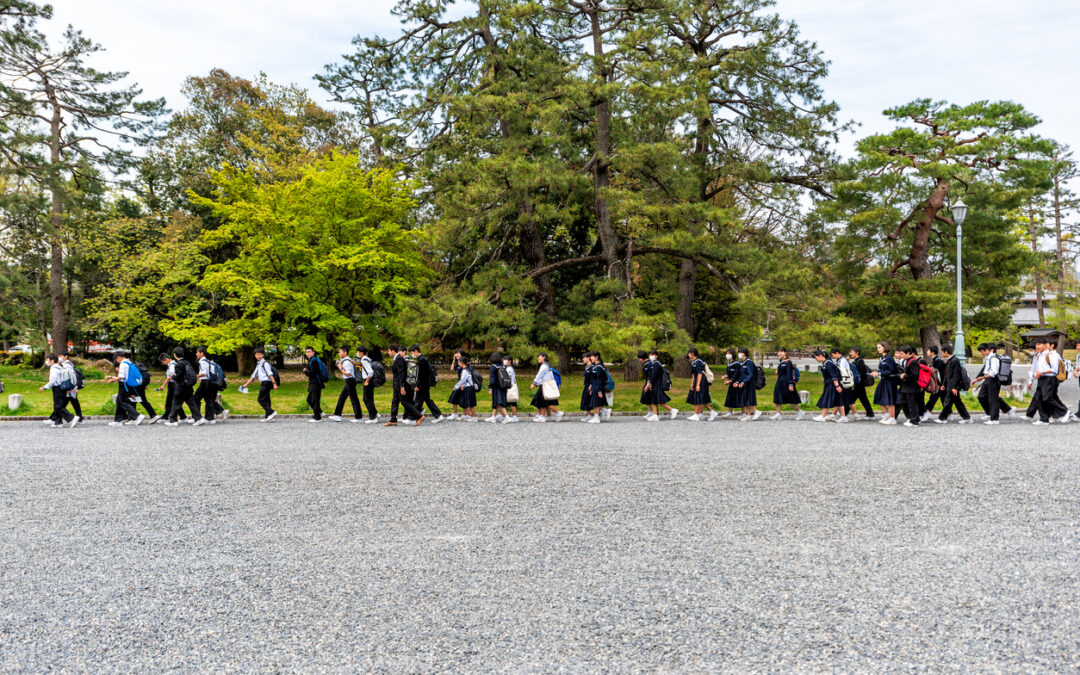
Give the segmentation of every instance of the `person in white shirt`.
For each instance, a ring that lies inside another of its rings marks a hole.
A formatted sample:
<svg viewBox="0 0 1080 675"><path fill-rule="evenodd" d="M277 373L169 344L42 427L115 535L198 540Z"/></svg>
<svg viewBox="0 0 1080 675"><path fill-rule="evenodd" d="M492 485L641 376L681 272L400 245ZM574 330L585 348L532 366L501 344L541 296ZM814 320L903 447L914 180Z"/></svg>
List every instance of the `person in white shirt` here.
<svg viewBox="0 0 1080 675"><path fill-rule="evenodd" d="M1038 425L1049 424L1051 419L1061 419L1063 423L1070 421L1071 414L1060 400L1057 391L1059 383L1057 375L1063 364L1061 358L1048 340L1040 337L1036 342L1037 355L1032 367L1034 371L1034 377L1037 384L1039 402L1038 409L1040 419L1033 424Z"/></svg>
<svg viewBox="0 0 1080 675"><path fill-rule="evenodd" d="M257 400L264 410L263 422L272 422L278 413L272 407L271 392L279 388L273 377L273 372L269 363L265 358L265 350L257 347L254 352L256 363L255 369L248 381L245 382L244 387L248 386L257 379L260 383L258 396Z"/></svg>
<svg viewBox="0 0 1080 675"><path fill-rule="evenodd" d="M73 427L80 423L83 419L83 414L81 408L81 404L78 398L78 393L79 389L75 385L67 394L76 419L72 420L71 425ZM64 367L67 375L73 384L77 382L78 377L75 370L75 365L71 360L67 351L58 352L59 364Z"/></svg>
<svg viewBox="0 0 1080 675"><path fill-rule="evenodd" d="M342 346L338 351L339 358L337 362L337 367L343 378L344 385L337 402L334 413L327 418L332 421L338 422L342 421L342 414L346 400L350 401L354 415L353 422L360 422L363 418L362 411L356 390L356 380L355 365L350 357L348 348Z"/></svg>
<svg viewBox="0 0 1080 675"><path fill-rule="evenodd" d="M369 355L369 349L365 345L358 348L356 353L360 361L360 380L362 381L363 393L362 402L367 412L368 416L364 423L369 424L377 423L378 415L374 400L374 389L375 391L374 378L375 373L372 361Z"/></svg>
<svg viewBox="0 0 1080 675"><path fill-rule="evenodd" d="M212 380L212 366L207 354L207 347L201 346L196 348L197 368L197 382L194 397L197 406L201 406L204 410L203 416L207 424L216 424L215 415L217 408L216 399L218 391Z"/></svg>
<svg viewBox="0 0 1080 675"><path fill-rule="evenodd" d="M155 391L166 391L165 411L166 425L174 405L177 394L178 383L177 382L177 362L166 353L160 353L158 359L159 363L166 368L166 379ZM181 407L179 411L178 419L185 422L188 418Z"/></svg>
<svg viewBox="0 0 1080 675"><path fill-rule="evenodd" d="M39 389L43 390L51 390L53 401L53 410L45 424L52 427L63 427L67 422L73 428L79 419L66 409L69 401L67 386L73 385L73 380L68 380L68 372L59 362L58 356L50 353L46 358L46 364L50 369L48 382Z"/></svg>
<svg viewBox="0 0 1080 675"><path fill-rule="evenodd" d="M972 384L982 383L978 396L979 403L989 418L983 424L992 425L999 425L999 416L1002 411L1012 418L1013 414L1012 409L1000 395L1001 383L999 379L1000 365L1000 358L996 352L996 347L990 343L979 344L978 351L983 357L983 367Z"/></svg>
<svg viewBox="0 0 1080 675"><path fill-rule="evenodd" d="M519 392L516 380L516 372L512 364L513 362L509 354L503 353L503 363L511 379L511 387L508 391L507 403L509 414L503 423L515 423L519 421L517 414L517 404L519 400Z"/></svg>
<svg viewBox="0 0 1080 675"><path fill-rule="evenodd" d="M105 381L119 383L114 419L108 426L120 426L126 424L131 424L137 426L146 418L137 412L134 405L133 397L137 397L136 388L127 384L131 369L136 368L130 360L126 352L120 351L115 354L117 366L117 376L107 377Z"/></svg>

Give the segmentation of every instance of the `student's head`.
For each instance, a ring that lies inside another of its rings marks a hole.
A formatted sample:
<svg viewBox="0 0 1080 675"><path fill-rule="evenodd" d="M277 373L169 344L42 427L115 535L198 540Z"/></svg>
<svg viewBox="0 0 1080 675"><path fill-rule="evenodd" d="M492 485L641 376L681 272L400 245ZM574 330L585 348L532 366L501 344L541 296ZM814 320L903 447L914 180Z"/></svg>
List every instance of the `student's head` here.
<svg viewBox="0 0 1080 675"><path fill-rule="evenodd" d="M652 348L649 352L649 359L652 360L657 360L659 355L658 350Z"/></svg>
<svg viewBox="0 0 1080 675"><path fill-rule="evenodd" d="M185 355L185 350L181 347L177 347L173 349L173 354L176 359L183 359Z"/></svg>
<svg viewBox="0 0 1080 675"><path fill-rule="evenodd" d="M254 355L256 359L260 361L264 359L265 355L265 351L262 347L254 349Z"/></svg>
<svg viewBox="0 0 1080 675"><path fill-rule="evenodd" d="M831 359L837 359L841 357L842 353L841 349L837 347L830 348L829 355Z"/></svg>
<svg viewBox="0 0 1080 675"><path fill-rule="evenodd" d="M508 366L512 365L513 360L512 359L510 354L504 352L503 357L503 365Z"/></svg>
<svg viewBox="0 0 1080 675"><path fill-rule="evenodd" d="M464 353L461 357L460 361L462 365L466 365L466 366L470 364L470 360L468 355Z"/></svg>
<svg viewBox="0 0 1080 675"><path fill-rule="evenodd" d="M749 349L745 347L738 349L737 354L739 360L744 360L748 358L749 353Z"/></svg>
<svg viewBox="0 0 1080 675"><path fill-rule="evenodd" d="M983 356L987 356L990 352L994 351L989 343L984 342L979 345L977 349Z"/></svg>
<svg viewBox="0 0 1080 675"><path fill-rule="evenodd" d="M196 349L196 357L202 358L206 356L207 352L207 347L203 346L198 346Z"/></svg>
<svg viewBox="0 0 1080 675"><path fill-rule="evenodd" d="M594 363L598 364L602 364L603 363L602 358L600 352L596 351L595 350L592 354Z"/></svg>
<svg viewBox="0 0 1080 675"><path fill-rule="evenodd" d="M942 345L942 351L945 357L951 357L954 353L954 347L950 345Z"/></svg>
<svg viewBox="0 0 1080 675"><path fill-rule="evenodd" d="M688 351L688 358L692 360L699 358L699 353L696 347L691 347Z"/></svg>
<svg viewBox="0 0 1080 675"><path fill-rule="evenodd" d="M69 360L69 353L65 350L57 353L58 360L62 362Z"/></svg>
<svg viewBox="0 0 1080 675"><path fill-rule="evenodd" d="M861 347L851 347L849 350L849 358L853 360L861 357Z"/></svg>
<svg viewBox="0 0 1080 675"><path fill-rule="evenodd" d="M643 350L639 350L637 353L637 357L640 361L644 361L648 359L648 354L647 352Z"/></svg>
<svg viewBox="0 0 1080 675"><path fill-rule="evenodd" d="M543 364L548 363L548 356L545 352L541 352L537 354L537 359L538 363Z"/></svg>
<svg viewBox="0 0 1080 675"><path fill-rule="evenodd" d="M58 362L58 354L48 354L45 359L47 364L51 366Z"/></svg>
<svg viewBox="0 0 1080 675"><path fill-rule="evenodd" d="M361 356L362 357L367 355L368 353L368 349L367 347L362 345L357 348L357 354Z"/></svg>
<svg viewBox="0 0 1080 675"><path fill-rule="evenodd" d="M409 352L415 356L419 355L421 351L419 345L414 343L409 348Z"/></svg>
<svg viewBox="0 0 1080 675"><path fill-rule="evenodd" d="M777 354L780 359L783 359L787 357L787 351L786 347L781 347L777 350Z"/></svg>
<svg viewBox="0 0 1080 675"><path fill-rule="evenodd" d="M315 352L314 348L310 346L309 346L304 349L305 356L306 355L309 359L314 356Z"/></svg>
<svg viewBox="0 0 1080 675"><path fill-rule="evenodd" d="M463 352L459 349L454 352L453 357L453 358L458 359L462 356Z"/></svg>
<svg viewBox="0 0 1080 675"><path fill-rule="evenodd" d="M502 365L503 361L503 355L501 351L496 351L491 354L491 363L494 365Z"/></svg>
<svg viewBox="0 0 1080 675"><path fill-rule="evenodd" d="M168 364L172 360L167 353L160 353L158 357L159 363L164 364Z"/></svg>
<svg viewBox="0 0 1080 675"><path fill-rule="evenodd" d="M915 353L910 345L901 345L898 350L901 354L907 357L911 356Z"/></svg>
<svg viewBox="0 0 1080 675"><path fill-rule="evenodd" d="M939 348L935 345L931 345L927 350L928 354L932 357L939 355Z"/></svg>
<svg viewBox="0 0 1080 675"><path fill-rule="evenodd" d="M736 350L728 348L725 353L725 357L727 361L731 361L735 360L736 356Z"/></svg>
<svg viewBox="0 0 1080 675"><path fill-rule="evenodd" d="M881 341L876 344L876 349L878 354L882 355L886 355L890 350L890 344L886 341Z"/></svg>
<svg viewBox="0 0 1080 675"><path fill-rule="evenodd" d="M396 343L392 343L387 346L386 350L389 355L393 357L397 354L398 350L398 346Z"/></svg>
<svg viewBox="0 0 1080 675"><path fill-rule="evenodd" d="M122 350L114 352L114 362L120 362L129 358L126 352ZM55 354L54 359L55 361Z"/></svg>
<svg viewBox="0 0 1080 675"><path fill-rule="evenodd" d="M820 349L816 349L812 354L813 358L820 363L824 362L827 358L825 352Z"/></svg>

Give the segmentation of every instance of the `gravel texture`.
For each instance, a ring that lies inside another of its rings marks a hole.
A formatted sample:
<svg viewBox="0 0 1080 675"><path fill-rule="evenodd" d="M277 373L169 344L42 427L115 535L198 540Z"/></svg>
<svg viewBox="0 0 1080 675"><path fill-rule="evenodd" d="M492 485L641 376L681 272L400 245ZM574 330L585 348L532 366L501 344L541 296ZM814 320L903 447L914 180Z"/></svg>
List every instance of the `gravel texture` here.
<svg viewBox="0 0 1080 675"><path fill-rule="evenodd" d="M920 670L1073 671L1080 669L1080 424L1034 428L1021 423L917 428L782 422L646 423L624 418L607 424L427 425L414 429L285 421L271 426L245 420L198 429L88 427L68 432L25 423L0 424L0 666L4 671L433 671L836 671Z"/></svg>

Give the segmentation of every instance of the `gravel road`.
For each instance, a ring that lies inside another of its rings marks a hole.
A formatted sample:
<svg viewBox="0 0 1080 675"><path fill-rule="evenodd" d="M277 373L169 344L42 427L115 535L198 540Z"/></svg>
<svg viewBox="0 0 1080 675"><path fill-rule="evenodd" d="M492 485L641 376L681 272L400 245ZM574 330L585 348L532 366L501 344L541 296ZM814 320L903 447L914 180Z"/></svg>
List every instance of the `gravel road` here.
<svg viewBox="0 0 1080 675"><path fill-rule="evenodd" d="M199 429L89 427L68 432L26 423L0 423L0 669L7 671L357 671L782 671L951 669L1066 671L1080 670L1080 425L906 428L783 421L648 424L625 418L606 424L441 425L391 429L285 421L273 426L243 420Z"/></svg>

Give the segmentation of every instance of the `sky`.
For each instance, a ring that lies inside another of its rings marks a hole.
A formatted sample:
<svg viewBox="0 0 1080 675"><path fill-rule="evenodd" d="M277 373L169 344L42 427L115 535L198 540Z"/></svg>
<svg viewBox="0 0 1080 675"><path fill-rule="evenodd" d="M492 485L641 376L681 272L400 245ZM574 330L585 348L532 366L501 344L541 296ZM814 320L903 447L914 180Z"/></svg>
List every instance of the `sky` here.
<svg viewBox="0 0 1080 675"><path fill-rule="evenodd" d="M893 128L880 112L889 107L925 97L963 103L984 99L1017 101L1044 120L1037 133L1080 148L1080 88L1075 86L1076 46L1080 30L1080 0L938 0L932 3L902 0L777 0L776 12L798 24L804 37L816 42L833 65L823 87L827 96L840 104L842 118L862 124L839 148L846 155L857 137ZM51 0L55 11L49 34L58 35L70 23L107 49L91 64L102 69L126 70L150 98L164 97L174 111L185 105L179 91L184 78L220 67L237 76L252 77L263 71L275 82L308 87L318 101L326 98L311 78L327 64L339 61L355 35L395 35L401 26L390 12L394 0L189 0L183 3L154 0Z"/></svg>

